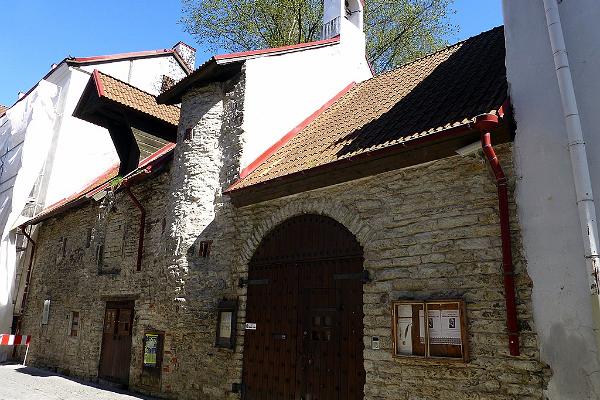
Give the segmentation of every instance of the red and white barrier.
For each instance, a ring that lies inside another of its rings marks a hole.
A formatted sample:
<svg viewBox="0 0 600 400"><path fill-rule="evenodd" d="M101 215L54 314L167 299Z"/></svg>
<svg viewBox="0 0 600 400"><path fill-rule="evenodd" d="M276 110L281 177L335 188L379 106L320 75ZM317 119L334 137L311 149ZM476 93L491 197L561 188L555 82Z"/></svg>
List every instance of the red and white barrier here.
<svg viewBox="0 0 600 400"><path fill-rule="evenodd" d="M27 346L25 356L23 361L23 365L25 365L28 353L31 337L32 336L26 335L18 335L4 334L0 334L0 346L15 346L22 345Z"/></svg>
<svg viewBox="0 0 600 400"><path fill-rule="evenodd" d="M0 334L0 346L24 345L29 345L30 343L31 337L28 335L16 335L4 334Z"/></svg>

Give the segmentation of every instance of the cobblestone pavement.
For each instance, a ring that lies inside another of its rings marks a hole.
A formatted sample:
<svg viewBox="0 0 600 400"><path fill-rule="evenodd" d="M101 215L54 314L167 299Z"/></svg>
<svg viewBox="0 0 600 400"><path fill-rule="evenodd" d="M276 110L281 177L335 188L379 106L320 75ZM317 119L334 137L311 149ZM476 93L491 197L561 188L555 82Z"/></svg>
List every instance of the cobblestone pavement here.
<svg viewBox="0 0 600 400"><path fill-rule="evenodd" d="M105 388L35 368L25 367L21 365L0 365L0 400L137 400L142 399L151 400L151 398L133 394L111 388Z"/></svg>

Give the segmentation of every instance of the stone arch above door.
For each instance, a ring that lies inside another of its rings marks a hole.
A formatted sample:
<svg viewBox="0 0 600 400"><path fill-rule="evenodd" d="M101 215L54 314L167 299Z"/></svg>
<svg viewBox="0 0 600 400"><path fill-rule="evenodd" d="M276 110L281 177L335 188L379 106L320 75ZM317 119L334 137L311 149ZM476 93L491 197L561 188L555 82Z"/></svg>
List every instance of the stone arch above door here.
<svg viewBox="0 0 600 400"><path fill-rule="evenodd" d="M245 242L240 253L242 265L247 265L264 237L273 229L285 221L298 215L309 214L323 215L333 219L345 227L350 232L354 235L359 244L367 251L367 247L365 246L372 237L374 233L372 228L354 211L343 204L334 200L322 201L299 200L292 201L272 213L259 224L255 227L252 233Z"/></svg>

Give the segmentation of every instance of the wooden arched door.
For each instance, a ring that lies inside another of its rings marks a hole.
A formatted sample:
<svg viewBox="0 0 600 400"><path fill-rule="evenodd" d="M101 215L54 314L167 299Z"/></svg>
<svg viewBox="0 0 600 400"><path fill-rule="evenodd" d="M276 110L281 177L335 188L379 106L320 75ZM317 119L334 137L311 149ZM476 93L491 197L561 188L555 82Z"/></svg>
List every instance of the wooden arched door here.
<svg viewBox="0 0 600 400"><path fill-rule="evenodd" d="M319 215L303 215L289 219L272 230L262 241L250 262L249 268L243 365L244 398L249 400L276 399L313 400L362 399L365 377L363 361L363 250L353 235L343 226L331 218Z"/></svg>

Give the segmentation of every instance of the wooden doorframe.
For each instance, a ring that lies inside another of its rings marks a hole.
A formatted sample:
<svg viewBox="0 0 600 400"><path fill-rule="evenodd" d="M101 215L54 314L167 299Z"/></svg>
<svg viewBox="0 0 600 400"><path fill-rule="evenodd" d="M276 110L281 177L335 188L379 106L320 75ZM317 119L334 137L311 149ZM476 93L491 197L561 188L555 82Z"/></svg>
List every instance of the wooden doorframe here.
<svg viewBox="0 0 600 400"><path fill-rule="evenodd" d="M131 311L130 320L130 344L129 365L127 382L115 382L115 383L129 386L129 371L131 367L131 354L133 342L133 324L135 313L135 300L129 299L116 299L114 300L105 300L104 315L102 320L101 339L101 346L98 363L97 374L99 379L101 379L113 382L114 380L109 377L103 376L101 374L103 355L105 348L105 336L104 332L106 321L107 311L110 309L127 309Z"/></svg>
<svg viewBox="0 0 600 400"><path fill-rule="evenodd" d="M314 214L306 214L289 218L278 225L265 235L248 264L248 285L266 285L271 279L260 278L260 273L256 277L257 269L267 264L272 271L290 264L312 263L323 261L360 260L360 269L364 272L362 265L364 259L362 247L353 233L336 220L326 216ZM247 346L250 342L246 333L242 353L242 399L250 398L248 381L246 381L252 373L248 369ZM353 271L338 271L342 274L333 273L332 280L355 280L360 281L364 274ZM307 231L304 227L304 235L296 235L293 226L296 222L301 224L303 220L314 223ZM254 299L248 290L246 300L246 308L248 312L251 307L259 307L260 299ZM324 238L322 246L314 245L310 238L311 232ZM360 317L360 338L362 348L364 333L363 321ZM362 369L362 385L365 378L364 363L358 363ZM305 322L297 319L297 328L301 330ZM360 295L360 312L362 316L363 299ZM361 390L360 398L364 398L364 385ZM338 236L331 241L326 238L337 235ZM292 226L289 233L285 231L286 227ZM297 387L296 399L299 394L300 387ZM360 354L360 361L364 357L361 349ZM264 390L259 384L259 391ZM279 252L278 247L285 250ZM300 286L300 281L298 276L298 286ZM299 302L301 296L297 293ZM258 398L262 398L260 393ZM252 364L256 363L255 359Z"/></svg>

